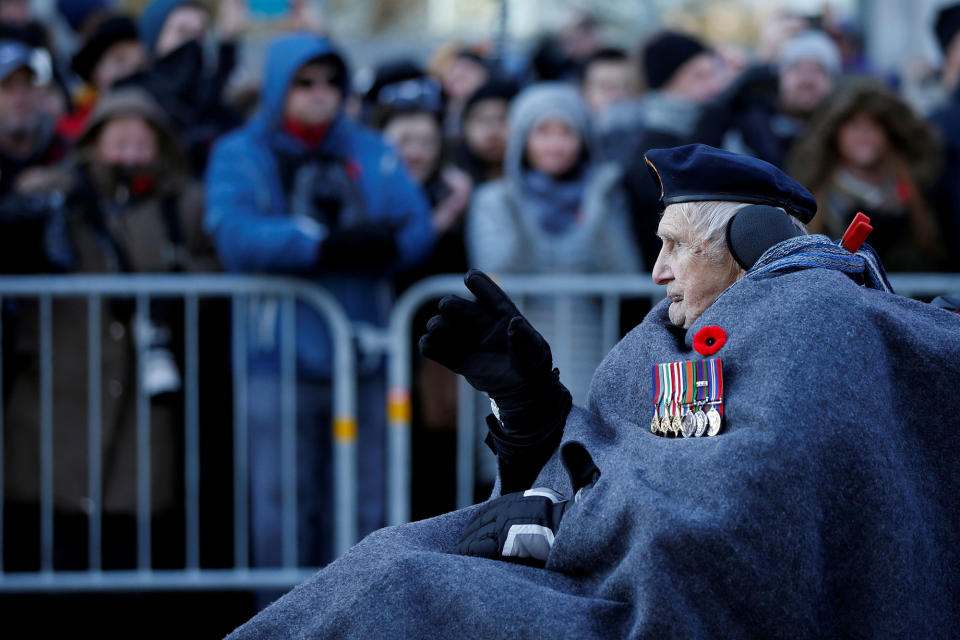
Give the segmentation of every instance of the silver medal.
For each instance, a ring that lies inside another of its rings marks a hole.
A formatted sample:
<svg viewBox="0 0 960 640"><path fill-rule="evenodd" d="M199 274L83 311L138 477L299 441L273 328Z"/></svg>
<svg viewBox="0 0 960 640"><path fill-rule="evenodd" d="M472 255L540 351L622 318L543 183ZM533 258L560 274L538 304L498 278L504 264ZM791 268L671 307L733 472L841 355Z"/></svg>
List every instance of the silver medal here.
<svg viewBox="0 0 960 640"><path fill-rule="evenodd" d="M701 410L696 411L696 426L695 437L702 437L706 433L709 421L707 415Z"/></svg>
<svg viewBox="0 0 960 640"><path fill-rule="evenodd" d="M694 411L690 411L683 416L681 428L683 437L687 438L693 436L697 427L697 420Z"/></svg>
<svg viewBox="0 0 960 640"><path fill-rule="evenodd" d="M722 424L722 417L715 407L711 407L706 416L709 423L709 427L707 433L708 436L716 436L720 431Z"/></svg>

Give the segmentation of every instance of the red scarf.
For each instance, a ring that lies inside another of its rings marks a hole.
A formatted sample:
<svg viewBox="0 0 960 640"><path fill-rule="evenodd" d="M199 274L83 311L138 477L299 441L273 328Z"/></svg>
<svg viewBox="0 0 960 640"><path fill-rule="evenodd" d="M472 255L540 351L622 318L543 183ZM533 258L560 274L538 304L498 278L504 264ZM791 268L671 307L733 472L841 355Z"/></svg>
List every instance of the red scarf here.
<svg viewBox="0 0 960 640"><path fill-rule="evenodd" d="M302 142L311 148L316 148L322 143L330 128L330 124L326 123L318 125L311 125L305 124L293 119L288 118L284 120L283 127L284 132L296 139Z"/></svg>

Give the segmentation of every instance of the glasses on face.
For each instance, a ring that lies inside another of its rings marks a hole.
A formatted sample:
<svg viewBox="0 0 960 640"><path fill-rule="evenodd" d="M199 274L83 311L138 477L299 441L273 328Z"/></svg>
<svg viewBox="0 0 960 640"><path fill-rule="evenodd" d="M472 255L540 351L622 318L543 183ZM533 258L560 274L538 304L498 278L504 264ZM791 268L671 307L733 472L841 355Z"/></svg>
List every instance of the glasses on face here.
<svg viewBox="0 0 960 640"><path fill-rule="evenodd" d="M325 76L305 76L295 77L292 82L292 86L297 89L310 90L317 86L332 87L337 88L336 78L334 74L330 74Z"/></svg>
<svg viewBox="0 0 960 640"><path fill-rule="evenodd" d="M377 102L383 105L396 108L418 108L436 112L441 111L443 106L440 86L436 81L430 78L416 78L386 85L380 89L377 95Z"/></svg>

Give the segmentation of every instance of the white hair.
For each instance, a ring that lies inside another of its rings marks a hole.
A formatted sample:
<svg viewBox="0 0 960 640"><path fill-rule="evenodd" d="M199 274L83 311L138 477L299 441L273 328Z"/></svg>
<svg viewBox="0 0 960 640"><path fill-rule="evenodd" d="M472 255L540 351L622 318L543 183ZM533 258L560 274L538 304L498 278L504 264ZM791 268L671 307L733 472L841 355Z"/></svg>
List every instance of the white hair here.
<svg viewBox="0 0 960 640"><path fill-rule="evenodd" d="M693 248L702 251L710 260L722 264L734 261L726 242L726 228L730 220L742 209L751 205L741 202L709 200L711 201L696 201L670 204L691 227L693 241ZM788 216L796 228L805 236L808 232L805 225L794 216Z"/></svg>

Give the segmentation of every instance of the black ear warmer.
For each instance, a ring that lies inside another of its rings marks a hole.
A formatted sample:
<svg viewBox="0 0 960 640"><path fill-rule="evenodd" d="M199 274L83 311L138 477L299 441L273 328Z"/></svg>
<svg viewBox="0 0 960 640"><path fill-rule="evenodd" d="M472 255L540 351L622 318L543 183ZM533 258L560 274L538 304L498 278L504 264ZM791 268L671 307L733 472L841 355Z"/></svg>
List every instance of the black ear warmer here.
<svg viewBox="0 0 960 640"><path fill-rule="evenodd" d="M794 226L788 214L781 209L766 205L751 205L742 209L731 219L726 228L726 241L731 253L739 265L748 271L766 250L778 243L801 234L800 230Z"/></svg>

